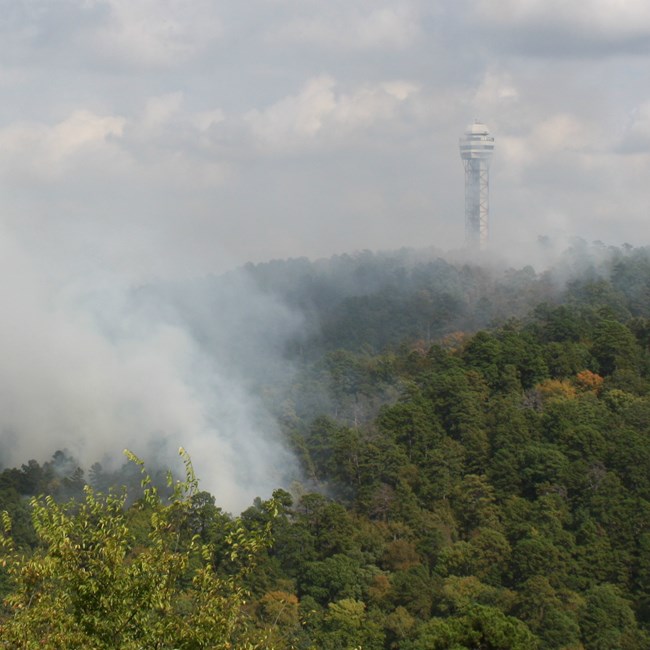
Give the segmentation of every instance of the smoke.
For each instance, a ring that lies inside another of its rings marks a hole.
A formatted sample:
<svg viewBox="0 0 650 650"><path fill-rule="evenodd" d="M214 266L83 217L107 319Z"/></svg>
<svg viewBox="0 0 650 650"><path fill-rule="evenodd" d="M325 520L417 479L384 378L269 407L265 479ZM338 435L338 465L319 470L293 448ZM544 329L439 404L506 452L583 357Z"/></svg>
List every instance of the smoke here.
<svg viewBox="0 0 650 650"><path fill-rule="evenodd" d="M203 488L213 493L222 506L235 512L247 506L255 496L268 496L274 488L298 477L298 464L283 443L279 428L266 405L287 395L294 371L284 355L287 344L318 326L317 315L309 313L309 302L320 284L322 297L378 292L381 282L380 267L390 275L395 264L417 266L442 255L434 249L399 253L394 264L379 264L388 254L382 254L364 271L356 266L374 255L344 256L328 272L329 262L288 264L285 278L282 264L274 263L225 275L134 283L135 272L110 273L101 262L73 259L66 264L52 264L59 257L33 238L24 243L0 232L0 291L3 298L0 335L0 459L4 465L22 464L33 458L43 462L59 449L67 449L85 468L97 461L108 467L122 462L121 451L126 447L152 464L169 466L177 461L177 448L182 445L190 453ZM457 251L443 256L455 265L477 264L497 278L511 266L533 265L538 273L553 269L551 280L558 287L610 252L606 248L573 241L567 256L564 240L540 238L525 244L495 246L484 252ZM303 275L309 271L323 276L312 286Z"/></svg>
<svg viewBox="0 0 650 650"><path fill-rule="evenodd" d="M0 457L5 465L25 463L29 459L46 460L58 449L68 449L86 468L95 461L121 463L121 452L125 447L149 461L169 465L175 461L179 445L188 449L203 489L210 490L224 508L238 512L256 496L266 496L296 471L292 456L281 443L278 428L252 389L254 380L275 373L279 380L291 374L281 355L284 342L300 328L300 317L259 291L240 273L220 282L211 279L189 284L193 287L150 284L136 289L123 279L106 272L54 277L44 271L36 258L5 234L0 239L0 291L4 299L0 326Z"/></svg>

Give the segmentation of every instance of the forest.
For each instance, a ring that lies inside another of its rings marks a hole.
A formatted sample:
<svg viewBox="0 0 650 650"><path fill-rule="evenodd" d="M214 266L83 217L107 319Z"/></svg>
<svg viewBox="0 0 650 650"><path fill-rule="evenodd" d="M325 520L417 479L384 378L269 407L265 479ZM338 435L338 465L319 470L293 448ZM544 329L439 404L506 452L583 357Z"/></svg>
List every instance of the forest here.
<svg viewBox="0 0 650 650"><path fill-rule="evenodd" d="M283 354L295 370L278 382L263 368L249 376L300 464L301 480L278 486L270 499L257 499L238 516L219 507L219 497L200 490L188 454L180 450L186 473L174 477L129 453L121 469L84 468L64 449L48 460L0 470L0 598L0 648L158 649L261 648L288 650L645 650L650 647L650 249L577 241L545 271L416 254L411 251L347 255L314 262L304 259L269 262L240 269L261 290L304 314L304 331L287 342ZM230 280L227 275L201 280L204 292Z"/></svg>

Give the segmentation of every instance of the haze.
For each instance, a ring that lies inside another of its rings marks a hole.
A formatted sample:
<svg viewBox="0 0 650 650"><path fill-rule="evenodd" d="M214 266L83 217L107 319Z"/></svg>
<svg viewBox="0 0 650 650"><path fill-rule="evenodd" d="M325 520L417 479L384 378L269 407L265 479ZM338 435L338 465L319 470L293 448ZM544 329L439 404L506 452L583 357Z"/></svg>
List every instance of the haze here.
<svg viewBox="0 0 650 650"><path fill-rule="evenodd" d="M215 382L238 427L257 432L246 439L253 446L270 438L255 428L255 401L223 366L201 371L204 356L182 324L151 316L132 318L124 309L124 291L155 279L172 280L223 271L246 262L293 256L319 257L352 250L431 246L456 249L463 241L463 175L457 142L467 123L480 117L496 138L491 175L491 230L493 246L504 251L543 236L576 236L613 243L646 244L650 155L650 4L641 1L589 0L572 4L553 0L402 1L233 0L6 0L0 3L0 223L4 302L2 353L9 359L0 377L5 387L2 448L30 454L47 433L51 445L84 437L60 434L71 424L97 427L101 441L112 435L133 399L141 406L120 439L128 442L136 428L152 432L169 427L165 440L188 424L198 438L214 444L206 413L213 410ZM299 326L300 316L267 304L249 287L243 314L270 307L280 342ZM143 379L153 374L162 383L154 388ZM228 318L221 331L238 335ZM280 445L270 456L285 461Z"/></svg>

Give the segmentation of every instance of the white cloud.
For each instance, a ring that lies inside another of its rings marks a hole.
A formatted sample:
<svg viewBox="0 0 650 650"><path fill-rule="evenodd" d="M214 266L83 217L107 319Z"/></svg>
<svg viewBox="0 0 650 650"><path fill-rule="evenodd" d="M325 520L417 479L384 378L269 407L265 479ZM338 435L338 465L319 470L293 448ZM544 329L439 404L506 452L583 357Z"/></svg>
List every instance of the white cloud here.
<svg viewBox="0 0 650 650"><path fill-rule="evenodd" d="M546 155L557 155L563 152L572 152L583 151L587 148L591 148L598 142L597 131L595 125L587 123L582 119L569 114L556 114L539 123L534 124L528 140L528 149L533 156Z"/></svg>
<svg viewBox="0 0 650 650"><path fill-rule="evenodd" d="M632 0L625 2L618 0L586 0L579 2L564 2L560 0L481 0L474 8L473 21L475 26L484 37L484 42L492 51L511 52L546 59L561 58L605 59L623 55L646 56L650 51L650 5L642 0Z"/></svg>
<svg viewBox="0 0 650 650"><path fill-rule="evenodd" d="M55 0L15 0L2 3L3 19L0 24L1 43L5 61L13 61L19 65L36 61L44 55L60 65L91 68L101 60L103 64L128 66L130 70L174 68L193 59L223 37L223 27L219 6L210 0Z"/></svg>
<svg viewBox="0 0 650 650"><path fill-rule="evenodd" d="M618 148L619 153L632 154L650 154L650 100L642 103L633 110L623 132Z"/></svg>
<svg viewBox="0 0 650 650"><path fill-rule="evenodd" d="M91 46L105 56L131 65L158 66L175 66L188 60L200 53L214 41L222 37L223 26L215 4L209 0L96 0L83 4L107 9L107 17L94 34L89 35L92 39Z"/></svg>
<svg viewBox="0 0 650 650"><path fill-rule="evenodd" d="M511 75L507 72L489 69L486 73L474 96L474 104L478 107L489 112L496 112L503 109L503 104L517 101L519 94Z"/></svg>
<svg viewBox="0 0 650 650"><path fill-rule="evenodd" d="M183 95L179 92L175 92L159 96L152 97L147 100L139 126L146 128L157 128L165 126L176 116L181 112L183 101Z"/></svg>
<svg viewBox="0 0 650 650"><path fill-rule="evenodd" d="M584 180L597 169L602 168L606 157L611 154L615 140L600 124L569 113L559 113L530 124L527 130L516 132L504 132L497 139L494 155L498 155L502 174L513 182L546 188L550 177L556 185L568 188L573 185L576 192L584 191Z"/></svg>
<svg viewBox="0 0 650 650"><path fill-rule="evenodd" d="M389 3L378 6L376 2L360 0L346 2L310 3L298 2L293 8L284 24L272 25L268 31L268 38L273 42L289 42L329 49L362 50L371 49L402 49L409 46L422 35L421 26L421 12L416 2Z"/></svg>
<svg viewBox="0 0 650 650"><path fill-rule="evenodd" d="M335 78L324 75L309 80L297 95L291 95L262 110L254 110L247 113L244 117L256 139L276 149L287 150L302 146L311 146L316 142L328 148L346 138L375 124L396 118L402 105L408 102L419 90L417 85L406 81L397 81L375 84L363 84L348 94L339 90Z"/></svg>
<svg viewBox="0 0 650 650"><path fill-rule="evenodd" d="M201 111L194 114L190 117L190 121L200 132L206 132L221 123L226 119L225 113L220 109L212 109L214 110Z"/></svg>
<svg viewBox="0 0 650 650"><path fill-rule="evenodd" d="M218 183L225 179L227 161L220 157L218 147L211 135L211 130L224 120L224 113L218 109L197 112L187 111L183 105L183 95L177 92L149 98L140 112L130 116L100 115L85 109L76 109L65 119L54 123L32 122L17 122L0 129L0 170L5 177L23 182L76 184L88 181L108 187L115 182L129 184L137 178L152 188L163 182L167 186L181 186L187 188Z"/></svg>
<svg viewBox="0 0 650 650"><path fill-rule="evenodd" d="M59 179L67 173L86 156L92 156L102 149L114 149L116 146L114 138L119 138L123 133L125 121L123 117L97 115L85 110L77 110L61 122L52 125L20 122L9 125L0 130L0 165L6 175L11 177L22 176L51 181Z"/></svg>
<svg viewBox="0 0 650 650"><path fill-rule="evenodd" d="M582 0L578 2L567 2L563 0L481 0L477 5L477 11L482 20L512 27L518 27L538 25L551 25L577 29L597 29L596 36L609 34L616 35L647 33L650 29L650 5L644 0Z"/></svg>

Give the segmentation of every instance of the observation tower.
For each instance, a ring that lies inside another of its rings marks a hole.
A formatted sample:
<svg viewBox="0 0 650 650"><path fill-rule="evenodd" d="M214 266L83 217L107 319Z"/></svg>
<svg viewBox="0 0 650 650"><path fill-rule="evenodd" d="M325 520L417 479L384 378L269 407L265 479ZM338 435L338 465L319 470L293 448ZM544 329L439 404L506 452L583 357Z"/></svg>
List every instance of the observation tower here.
<svg viewBox="0 0 650 650"><path fill-rule="evenodd" d="M465 172L465 229L466 247L476 249L484 249L487 244L489 232L489 167L494 148L494 138L490 135L486 125L476 120L473 124L469 125L459 143L460 147L460 154L463 161Z"/></svg>

